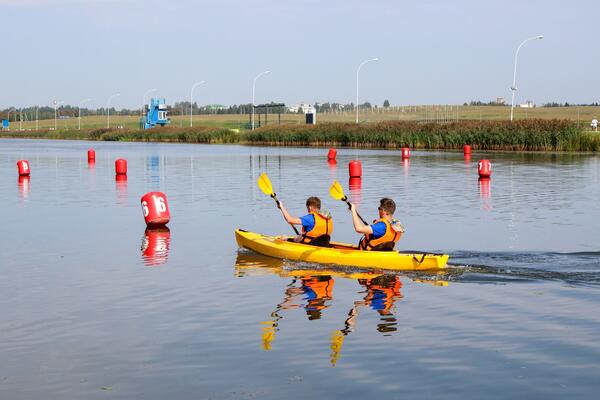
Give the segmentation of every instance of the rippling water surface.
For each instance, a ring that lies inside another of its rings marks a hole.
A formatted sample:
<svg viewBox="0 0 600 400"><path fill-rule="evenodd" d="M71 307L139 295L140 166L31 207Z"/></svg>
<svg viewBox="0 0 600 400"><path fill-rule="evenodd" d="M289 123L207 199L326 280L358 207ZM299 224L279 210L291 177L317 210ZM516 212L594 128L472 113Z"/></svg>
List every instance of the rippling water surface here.
<svg viewBox="0 0 600 400"><path fill-rule="evenodd" d="M410 162L402 162L397 151L339 150L337 165L327 164L325 149L0 140L0 204L2 208L2 239L0 249L0 397L8 399L112 399L365 398L370 395L391 398L594 398L600 388L600 245L600 162L598 156L531 154L474 154L470 162L457 153L413 152ZM318 195L335 219L335 240L357 242L346 208L326 195L333 178L341 181L364 216L374 218L379 197L393 197L407 232L398 246L405 250L448 251L451 267L443 273L389 273L280 261L238 249L232 231L237 227L268 234L292 233L272 203L254 183L261 172L268 172L280 198L293 213L301 213L306 196ZM158 189L167 193L172 219L168 229L146 231L139 202L141 194ZM493 161L492 180L478 182L476 161L485 156ZM350 159L362 159L363 180L349 183L346 166ZM115 180L114 159L127 158L130 169L126 180ZM29 179L18 179L15 162L28 158L33 173ZM88 166L85 150L95 147L97 163Z"/></svg>

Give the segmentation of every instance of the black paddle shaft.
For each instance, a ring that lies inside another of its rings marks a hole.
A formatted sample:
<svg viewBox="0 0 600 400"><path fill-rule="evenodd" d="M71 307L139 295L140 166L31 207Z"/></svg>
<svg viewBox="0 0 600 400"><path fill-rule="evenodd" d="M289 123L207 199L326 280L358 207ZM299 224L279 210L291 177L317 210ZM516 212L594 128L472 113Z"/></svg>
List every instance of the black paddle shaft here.
<svg viewBox="0 0 600 400"><path fill-rule="evenodd" d="M351 203L349 202L347 197L345 196L342 200L346 202L348 206L349 210L351 210ZM366 225L369 225L362 217L357 211L357 215L362 222Z"/></svg>
<svg viewBox="0 0 600 400"><path fill-rule="evenodd" d="M275 193L274 192L271 196L274 200L275 201L278 208L281 209L280 202L277 198ZM296 225L290 224L296 234L296 235L300 235L300 233L295 226Z"/></svg>

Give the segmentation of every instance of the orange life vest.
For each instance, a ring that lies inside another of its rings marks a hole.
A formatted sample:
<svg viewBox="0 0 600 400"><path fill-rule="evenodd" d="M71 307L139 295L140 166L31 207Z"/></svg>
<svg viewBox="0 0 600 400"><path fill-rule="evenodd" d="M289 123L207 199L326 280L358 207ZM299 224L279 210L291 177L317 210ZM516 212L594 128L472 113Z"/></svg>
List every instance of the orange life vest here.
<svg viewBox="0 0 600 400"><path fill-rule="evenodd" d="M373 239L373 234L368 234L364 235L359 244L359 248L362 250L393 250L395 243L399 241L401 237L402 233L394 230L389 221L383 218L382 219L374 221L374 223L380 222L384 222L386 226L386 231L384 235L379 238Z"/></svg>
<svg viewBox="0 0 600 400"><path fill-rule="evenodd" d="M317 212L310 212L310 214L314 216L315 222L313 228L309 231L305 231L304 226L302 229L302 239L301 243L309 244L313 242L317 239L323 237L328 244L333 228L332 217L327 217Z"/></svg>

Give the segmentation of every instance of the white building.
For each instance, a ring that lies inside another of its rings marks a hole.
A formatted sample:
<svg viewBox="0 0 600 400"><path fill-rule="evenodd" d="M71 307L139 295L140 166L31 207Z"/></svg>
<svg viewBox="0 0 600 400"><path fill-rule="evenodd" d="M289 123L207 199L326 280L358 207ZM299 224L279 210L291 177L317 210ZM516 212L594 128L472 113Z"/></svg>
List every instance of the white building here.
<svg viewBox="0 0 600 400"><path fill-rule="evenodd" d="M300 104L288 107L288 111L294 113L298 113L300 109L302 111L301 112L305 114L310 112L314 113L314 108L312 105L305 103L300 103Z"/></svg>
<svg viewBox="0 0 600 400"><path fill-rule="evenodd" d="M534 102L530 100L529 100L524 103L519 105L520 108L535 108L536 106Z"/></svg>

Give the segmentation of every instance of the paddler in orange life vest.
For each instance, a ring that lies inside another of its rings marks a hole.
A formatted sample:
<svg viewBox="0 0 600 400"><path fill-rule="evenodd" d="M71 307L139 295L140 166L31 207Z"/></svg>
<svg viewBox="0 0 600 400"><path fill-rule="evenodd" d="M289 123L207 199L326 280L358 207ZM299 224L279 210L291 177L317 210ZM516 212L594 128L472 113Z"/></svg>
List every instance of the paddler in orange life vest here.
<svg viewBox="0 0 600 400"><path fill-rule="evenodd" d="M279 205L284 218L289 224L302 225L302 234L296 237L294 241L307 244L324 247L328 247L333 228L333 224L331 216L321 212L321 200L317 197L309 197L306 202L306 206L308 214L300 218L291 216L280 201Z"/></svg>
<svg viewBox="0 0 600 400"><path fill-rule="evenodd" d="M351 211L354 228L357 233L363 234L359 244L360 250L377 251L392 251L395 245L400 239L405 230L400 222L392 218L396 208L395 202L391 199L387 198L382 198L378 207L379 219L374 221L372 225L367 225L362 222L357 213L355 205L351 203Z"/></svg>

